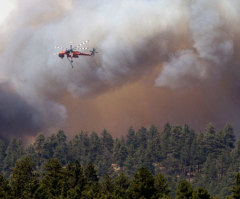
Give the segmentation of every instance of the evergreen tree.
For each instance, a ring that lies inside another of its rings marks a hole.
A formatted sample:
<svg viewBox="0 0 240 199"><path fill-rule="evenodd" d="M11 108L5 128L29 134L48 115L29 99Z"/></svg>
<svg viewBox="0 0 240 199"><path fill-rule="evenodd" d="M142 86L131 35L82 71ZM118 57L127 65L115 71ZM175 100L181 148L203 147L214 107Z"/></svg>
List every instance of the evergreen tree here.
<svg viewBox="0 0 240 199"><path fill-rule="evenodd" d="M193 197L193 199L211 199L211 197L207 190L202 188L198 188L195 192L194 190Z"/></svg>
<svg viewBox="0 0 240 199"><path fill-rule="evenodd" d="M176 199L191 199L193 196L193 189L190 183L185 180L183 180L179 182L177 189L176 195Z"/></svg>
<svg viewBox="0 0 240 199"><path fill-rule="evenodd" d="M135 131L132 127L130 127L127 133L126 140L126 144L128 151L129 154L132 155L133 155L133 154L135 150L138 146L137 145L137 140L136 136Z"/></svg>
<svg viewBox="0 0 240 199"><path fill-rule="evenodd" d="M117 139L116 139L113 152L114 162L114 163L118 164L122 169L125 160L126 160L128 154L126 146L125 146L124 142Z"/></svg>
<svg viewBox="0 0 240 199"><path fill-rule="evenodd" d="M100 198L101 196L101 188L99 183L99 179L97 175L97 171L95 169L93 164L89 162L84 171L84 175L86 180L86 186L83 192L82 193L82 197L85 198L92 198L92 199L96 198Z"/></svg>
<svg viewBox="0 0 240 199"><path fill-rule="evenodd" d="M205 183L210 183L208 184L212 183L216 182L216 181L218 178L218 173L216 165L216 160L214 160L214 158L210 155L209 155L206 162L205 162L203 170L204 172L204 177Z"/></svg>
<svg viewBox="0 0 240 199"><path fill-rule="evenodd" d="M87 132L82 131L71 140L69 142L65 134L61 129L57 134L46 137L42 135L37 136L36 141L25 149L21 141L13 138L9 143L0 140L0 169L3 176L8 177L17 160L25 155L29 156L36 165L36 172L40 174L41 183L37 190L33 192L31 197L38 198L93 198L104 197L110 194L102 194L103 187L111 181L114 186L111 197L126 198L126 191L120 186L116 185L112 177L119 177L119 173L124 172L130 176L128 177L133 177L139 167L145 167L153 174L157 171L164 173L167 177L172 190L176 191L176 182L180 179L188 179L193 183L194 187L199 187L208 188L209 193L224 198L231 195L230 190L234 176L234 173L239 171L240 165L240 143L239 139L235 146L235 138L232 126L228 124L221 130L217 132L214 126L210 123L206 128L205 133L195 133L188 125L180 126L174 126L167 123L160 134L156 127L152 126L148 129L144 127L140 128L136 134L134 129L130 128L125 138L119 139L113 139L111 135L105 129L100 136L94 132L89 135ZM45 162L54 157L59 160L58 165L53 162L50 169L46 169ZM194 192L194 197L202 197L206 193L200 189ZM155 178L154 185L155 193L152 197L157 197L158 191ZM92 162L92 166L86 165L90 161ZM104 182L103 179L106 180L105 185L99 182ZM108 181L104 177L107 173ZM97 171L95 170L93 165L96 165ZM166 194L161 197L168 197ZM127 193L131 193L129 188Z"/></svg>
<svg viewBox="0 0 240 199"><path fill-rule="evenodd" d="M15 162L20 158L23 156L24 152L24 148L21 140L18 140L14 138L14 139L11 140L6 150L6 155L3 162L3 169L5 172L5 176L7 176L7 178L10 174L10 170L15 166Z"/></svg>
<svg viewBox="0 0 240 199"><path fill-rule="evenodd" d="M231 150L232 149L234 148L235 138L235 137L234 133L233 128L230 124L226 124L226 125L223 131L223 136L224 134L223 141L224 139L224 144L227 148Z"/></svg>
<svg viewBox="0 0 240 199"><path fill-rule="evenodd" d="M98 182L99 178L98 180L97 172L94 167L94 166L90 161L85 169L84 174L84 175L87 183L90 184L95 183L93 182Z"/></svg>
<svg viewBox="0 0 240 199"><path fill-rule="evenodd" d="M92 132L90 136L90 142L89 161L94 163L101 159L101 157L100 157L103 152L103 147L101 143L101 141L97 133L96 132Z"/></svg>
<svg viewBox="0 0 240 199"><path fill-rule="evenodd" d="M57 143L55 147L54 146L53 154L53 158L55 158L59 160L62 165L66 164L67 158L67 144L66 142L67 138L63 130L60 130L56 135L56 141Z"/></svg>
<svg viewBox="0 0 240 199"><path fill-rule="evenodd" d="M239 199L240 197L240 173L237 173L236 175L234 184L231 189L232 193L232 198L235 199Z"/></svg>
<svg viewBox="0 0 240 199"><path fill-rule="evenodd" d="M6 150L7 146L5 142L6 141L4 141L0 139L0 171L4 170L3 169L4 163L3 165L4 161L3 163L6 154Z"/></svg>
<svg viewBox="0 0 240 199"><path fill-rule="evenodd" d="M109 199L113 198L114 185L111 178L107 175L106 174L103 178L101 185L102 198Z"/></svg>
<svg viewBox="0 0 240 199"><path fill-rule="evenodd" d="M129 187L128 192L129 198L135 199L144 198L151 198L155 196L156 190L154 186L154 179L151 173L146 169L142 167L138 171L134 176L134 177Z"/></svg>
<svg viewBox="0 0 240 199"><path fill-rule="evenodd" d="M46 197L46 193L47 194L49 198L56 198L61 196L62 191L64 179L64 173L61 165L58 159L50 159L45 163L44 167L44 171L42 180L41 180L39 189L36 191L40 194L42 194L41 198L42 197ZM43 193L40 192L43 191Z"/></svg>
<svg viewBox="0 0 240 199"><path fill-rule="evenodd" d="M147 141L148 135L147 129L145 127L141 127L137 132L136 134L137 142L137 146L141 148L142 149L146 149L147 145Z"/></svg>
<svg viewBox="0 0 240 199"><path fill-rule="evenodd" d="M130 184L130 181L129 180L124 173L121 172L114 180L114 197L112 198L125 199L126 197L126 192Z"/></svg>
<svg viewBox="0 0 240 199"><path fill-rule="evenodd" d="M26 158L20 159L16 162L16 165L12 172L12 173L10 177L10 183L12 191L14 198L25 199L32 198L34 193L36 190L38 186L38 182L36 174L34 174L33 169L33 164L34 166L32 159L28 157L24 157Z"/></svg>
<svg viewBox="0 0 240 199"><path fill-rule="evenodd" d="M158 137L159 133L157 127L153 125L152 124L148 132L148 137L147 137L149 141L152 141Z"/></svg>
<svg viewBox="0 0 240 199"><path fill-rule="evenodd" d="M8 181L9 180L5 179L4 178L1 174L0 177L0 197L1 199L5 199L14 198L10 195L12 195L11 192L10 186L8 185Z"/></svg>
<svg viewBox="0 0 240 199"><path fill-rule="evenodd" d="M64 192L67 196L67 198L76 199L81 197L86 185L86 180L84 176L83 168L82 167L77 160L74 165L70 163L67 165L65 173L66 173L65 178L65 192Z"/></svg>
<svg viewBox="0 0 240 199"><path fill-rule="evenodd" d="M212 125L214 124L209 123L206 128L205 130L204 141L204 153L205 157L208 157L209 154L216 156L220 154L221 154L222 148L221 142L219 140L214 126Z"/></svg>
<svg viewBox="0 0 240 199"><path fill-rule="evenodd" d="M127 138L126 142L128 146L133 145L134 147L135 143L135 130L131 127L130 127L127 134L126 138Z"/></svg>
<svg viewBox="0 0 240 199"><path fill-rule="evenodd" d="M102 142L105 149L112 153L113 149L114 140L113 139L111 134L109 133L108 132L105 128L102 133Z"/></svg>
<svg viewBox="0 0 240 199"><path fill-rule="evenodd" d="M125 162L124 161L123 170L124 171L130 176L133 176L134 174L137 170L138 165L136 164L138 161L138 157L135 155L128 155Z"/></svg>
<svg viewBox="0 0 240 199"><path fill-rule="evenodd" d="M161 135L162 137L162 146L163 152L165 155L166 157L167 155L167 154L169 151L170 140L171 130L171 125L168 123L166 123L163 129L163 131Z"/></svg>
<svg viewBox="0 0 240 199"><path fill-rule="evenodd" d="M168 196L170 192L169 185L166 178L161 174L157 174L155 177L154 182L156 190L156 194L157 198L161 198L165 196Z"/></svg>

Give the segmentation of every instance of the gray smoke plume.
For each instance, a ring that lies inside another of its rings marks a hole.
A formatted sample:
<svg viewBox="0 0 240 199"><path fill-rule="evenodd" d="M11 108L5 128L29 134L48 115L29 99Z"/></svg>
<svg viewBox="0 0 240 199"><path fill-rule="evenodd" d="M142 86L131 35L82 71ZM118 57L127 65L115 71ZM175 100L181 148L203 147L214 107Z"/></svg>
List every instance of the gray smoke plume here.
<svg viewBox="0 0 240 199"><path fill-rule="evenodd" d="M235 29L234 25L235 25L238 15L235 13L240 11L240 3L237 1L209 1L205 0L201 1L193 1L189 8L189 27L190 31L188 34L193 44L187 48L189 49L178 50L172 58L166 63L164 63L162 72L156 80L156 86L165 86L177 87L181 86L181 79L184 79L188 77L192 77L196 79L204 80L219 78L229 65L233 65L234 59L233 57L234 53L239 53L239 45L235 43L234 36L238 35L240 29Z"/></svg>
<svg viewBox="0 0 240 199"><path fill-rule="evenodd" d="M191 102L195 104L200 103L208 110L196 109L199 115L209 115L205 118L221 124L225 120L236 122L240 114L239 93L239 62L238 57L240 46L238 20L240 16L240 2L236 0L203 0L199 1L185 0L126 0L120 1L94 0L90 1L82 0L24 0L16 3L16 8L1 26L0 37L0 82L8 82L14 89L15 94L26 104L27 113L32 116L25 119L28 129L23 131L36 133L54 127L59 127L71 112L69 112L73 100L66 96L70 94L79 99L88 98L87 105L77 107L79 114L84 109L85 116L78 118L88 122L90 126L94 126L93 112L90 107L97 104L98 97L136 83L140 81L139 86L143 85L144 78L153 77L152 86L163 87L172 93L171 89L176 89L176 94L171 99L166 101L165 107L169 107L170 101L175 109L171 112L171 108L167 109L158 104L154 98L169 98L166 92L159 88L158 95L154 90L146 100L146 104L154 102L155 107L151 107L152 112L158 110L160 114L168 112L184 119L188 123L193 114L186 105L185 110L190 112L182 117L182 111L173 99L187 101L186 98L194 98L197 94L200 99ZM74 62L73 70L66 59L62 60L53 55L55 45L68 47L69 42L77 43L89 39L90 41L89 48L96 47L99 52L96 57L81 57ZM13 125L18 126L18 119L12 115L9 120L4 120L2 130L7 129L7 125L13 116ZM133 116L139 121L143 121L143 115ZM135 104L139 101L135 99L131 106L140 109ZM198 122L194 121L195 126L202 125L205 121ZM127 102L119 101L117 106L121 107ZM156 113L148 115L150 119L156 117ZM185 122L174 117L173 122ZM11 131L12 134L21 133L17 129ZM8 93L1 91L2 95L8 97ZM156 120L149 119L149 124ZM225 117L218 116L224 112ZM5 115L5 109L0 114ZM195 89L194 93L188 90ZM101 109L99 104L96 109ZM20 109L17 114L22 114ZM104 115L99 114L99 119ZM186 91L190 96L186 97ZM204 97L208 95L208 101ZM162 122L166 120L161 117ZM145 105L142 109L146 110Z"/></svg>
<svg viewBox="0 0 240 199"><path fill-rule="evenodd" d="M56 107L56 104L45 101L43 106L50 111L47 113L45 113L45 110L40 110L37 105L37 101L33 104L29 103L21 96L7 83L1 83L0 86L0 134L1 138L6 137L11 137L17 133L21 136L21 134L26 135L31 135L41 131L42 129L47 127L50 128L50 123L46 122L49 120L54 123L59 122L62 118L57 118L55 114L56 110L54 109L61 109L61 107ZM62 115L64 116L64 110L62 107Z"/></svg>

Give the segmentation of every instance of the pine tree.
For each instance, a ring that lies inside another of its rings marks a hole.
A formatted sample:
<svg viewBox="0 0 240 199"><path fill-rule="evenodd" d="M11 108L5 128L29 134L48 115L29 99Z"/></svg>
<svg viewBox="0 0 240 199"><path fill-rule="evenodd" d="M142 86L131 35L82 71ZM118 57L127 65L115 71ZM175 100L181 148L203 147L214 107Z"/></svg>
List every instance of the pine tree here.
<svg viewBox="0 0 240 199"><path fill-rule="evenodd" d="M158 137L159 133L157 127L153 125L152 124L148 132L148 137L147 137L149 141L152 141Z"/></svg>
<svg viewBox="0 0 240 199"><path fill-rule="evenodd" d="M193 199L211 199L211 197L207 190L202 188L198 188L195 192L194 190L193 197Z"/></svg>
<svg viewBox="0 0 240 199"><path fill-rule="evenodd" d="M85 179L82 166L80 165L78 161L76 161L74 165L70 163L67 165L65 173L65 180L64 180L66 184L65 187L66 188L65 193L67 196L67 198L76 199L81 197L85 187L86 183L86 179ZM63 195L62 197L64 197Z"/></svg>
<svg viewBox="0 0 240 199"><path fill-rule="evenodd" d="M4 161L3 163L6 154L6 150L7 146L5 142L6 141L4 141L0 139L0 171L2 171L4 164L3 166Z"/></svg>
<svg viewBox="0 0 240 199"><path fill-rule="evenodd" d="M101 188L99 183L99 179L97 175L97 171L95 169L93 164L89 162L84 171L84 176L86 180L86 185L84 191L82 193L82 198L100 198L101 194Z"/></svg>
<svg viewBox="0 0 240 199"><path fill-rule="evenodd" d="M125 199L127 197L126 194L128 188L130 184L130 182L126 175L125 174L121 172L114 180L114 198Z"/></svg>
<svg viewBox="0 0 240 199"><path fill-rule="evenodd" d="M102 197L107 199L111 199L113 197L114 185L111 178L107 175L106 174L103 178L102 182L101 183L101 187Z"/></svg>
<svg viewBox="0 0 240 199"><path fill-rule="evenodd" d="M224 139L224 144L227 148L231 150L232 149L234 148L235 138L235 137L234 133L233 128L230 124L226 124L226 125L223 131Z"/></svg>
<svg viewBox="0 0 240 199"><path fill-rule="evenodd" d="M156 190L156 194L157 198L162 198L164 196L168 196L170 192L169 185L166 178L161 174L157 174L154 179L154 182Z"/></svg>
<svg viewBox="0 0 240 199"><path fill-rule="evenodd" d="M16 162L16 165L12 172L11 176L10 177L10 183L12 191L14 198L24 199L26 198L27 199L32 197L38 186L38 182L36 174L34 174L33 169L33 164L34 166L32 159L28 157L24 157L26 158L20 159Z"/></svg>
<svg viewBox="0 0 240 199"><path fill-rule="evenodd" d="M100 159L102 158L100 156L103 152L103 147L100 139L97 133L96 132L92 132L90 136L90 142L89 157L89 161L94 163L96 162Z"/></svg>
<svg viewBox="0 0 240 199"><path fill-rule="evenodd" d="M112 153L113 149L114 140L113 139L111 134L109 133L108 132L105 128L102 133L102 142L105 149L111 153Z"/></svg>
<svg viewBox="0 0 240 199"><path fill-rule="evenodd" d="M142 149L146 149L147 145L147 141L148 133L146 128L145 127L141 127L137 132L136 134L137 142L137 146L141 148Z"/></svg>
<svg viewBox="0 0 240 199"><path fill-rule="evenodd" d="M60 196L61 195L64 181L64 173L61 165L58 159L50 159L45 163L44 167L44 171L42 181L41 179L39 190L37 190L38 193L42 193L40 191L44 190L44 196L45 198L46 194L50 197L48 198L55 198Z"/></svg>
<svg viewBox="0 0 240 199"><path fill-rule="evenodd" d="M171 132L171 128L172 128L170 124L168 123L166 123L163 129L163 131L161 135L162 139L162 149L165 156L167 156L167 154L169 151L170 140Z"/></svg>
<svg viewBox="0 0 240 199"><path fill-rule="evenodd" d="M94 167L94 166L90 161L85 169L84 174L86 181L86 183L91 184L95 182L98 182L99 178L98 180L97 172Z"/></svg>
<svg viewBox="0 0 240 199"><path fill-rule="evenodd" d="M134 147L135 143L135 132L133 128L131 127L130 127L127 134L126 139L127 137L126 143L128 146L133 145Z"/></svg>
<svg viewBox="0 0 240 199"><path fill-rule="evenodd" d="M114 146L114 147L113 153L114 163L118 164L122 169L125 160L126 160L128 153L127 149L124 142L117 139L116 140Z"/></svg>
<svg viewBox="0 0 240 199"><path fill-rule="evenodd" d="M59 160L62 165L66 164L67 158L67 144L66 142L67 138L63 130L59 130L59 131L56 135L56 141L57 143L53 150L53 158L55 158Z"/></svg>
<svg viewBox="0 0 240 199"><path fill-rule="evenodd" d="M0 176L0 198L2 199L6 199L13 198L11 195L11 189L9 185L8 186L8 181L9 180L5 179L4 178L1 174Z"/></svg>
<svg viewBox="0 0 240 199"><path fill-rule="evenodd" d="M134 177L129 187L128 192L129 197L133 199L146 198L150 198L155 196L156 190L154 186L154 179L151 173L146 169L142 167L138 171L134 176Z"/></svg>
<svg viewBox="0 0 240 199"><path fill-rule="evenodd" d="M240 173L237 173L235 177L235 181L234 184L231 189L232 193L232 198L235 199L239 199L240 197Z"/></svg>
<svg viewBox="0 0 240 199"><path fill-rule="evenodd" d="M191 199L193 196L193 189L189 182L185 181L187 180L183 180L179 182L177 189L176 195L176 199Z"/></svg>
<svg viewBox="0 0 240 199"><path fill-rule="evenodd" d="M10 170L15 166L15 162L21 157L23 156L24 152L24 148L21 140L18 140L14 138L14 139L11 140L6 150L6 155L3 162L3 170L5 171L5 175L7 178L10 174Z"/></svg>

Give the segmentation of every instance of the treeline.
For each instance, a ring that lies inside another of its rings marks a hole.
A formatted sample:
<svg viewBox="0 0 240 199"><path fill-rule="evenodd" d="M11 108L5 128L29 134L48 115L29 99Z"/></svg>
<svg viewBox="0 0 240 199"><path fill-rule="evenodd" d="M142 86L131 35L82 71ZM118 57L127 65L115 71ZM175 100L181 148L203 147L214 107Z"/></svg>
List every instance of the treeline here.
<svg viewBox="0 0 240 199"><path fill-rule="evenodd" d="M83 131L78 134L72 139L68 140L65 134L62 130L48 137L41 135L37 136L33 144L25 148L21 140L13 139L10 142L0 141L0 171L5 178L9 178L12 169L18 159L27 156L31 158L34 164L34 169L39 175L44 169L45 162L50 159L55 158L59 160L61 165L66 166L69 161L73 163L77 160L83 167L87 166L88 162L92 162L96 167L98 177L103 178L106 174L112 178L116 177L123 172L131 179L138 170L138 168L144 167L154 175L159 173L163 173L168 181L171 192L170 195L174 196L178 183L184 179L191 183L194 188L201 187L208 190L209 193L223 199L232 194L230 190L236 173L239 172L240 164L240 142L235 140L233 128L228 124L218 132L212 124L207 125L204 132L196 132L187 125L181 126L175 126L167 123L161 131L153 125L148 129L144 127L137 130L130 128L125 137L114 139L106 129L100 135L95 132L88 133Z"/></svg>
<svg viewBox="0 0 240 199"><path fill-rule="evenodd" d="M57 159L50 159L45 162L41 173L36 173L33 168L34 167L34 163L31 158L25 157L16 161L16 164L10 175L10 179L4 179L0 174L0 198L7 199L59 199L63 198L70 199L77 199L81 198L86 199L158 199L171 199L169 185L166 178L161 174L157 174L154 176L145 168L139 168L137 172L131 180L123 173L121 171L116 178L112 178L108 175L106 175L100 180L92 163L88 163L85 167L81 166L77 160L74 164L70 162L63 167ZM194 189L190 183L185 180L181 180L178 184L176 191L176 199L213 199L206 189L200 188ZM231 189L232 195L228 199L240 199L240 173L238 173Z"/></svg>

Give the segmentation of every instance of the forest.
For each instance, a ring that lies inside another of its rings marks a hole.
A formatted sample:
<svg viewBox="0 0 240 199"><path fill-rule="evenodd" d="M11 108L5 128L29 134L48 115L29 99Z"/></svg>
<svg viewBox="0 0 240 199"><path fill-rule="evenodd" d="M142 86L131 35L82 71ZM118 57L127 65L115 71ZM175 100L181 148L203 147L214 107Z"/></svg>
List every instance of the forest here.
<svg viewBox="0 0 240 199"><path fill-rule="evenodd" d="M37 136L32 144L26 147L20 139L14 138L8 141L0 139L0 198L179 198L240 198L240 175L239 171L240 165L240 140L236 139L233 127L228 123L222 130L216 130L213 124L209 123L202 132L195 131L186 124L182 126L178 126L167 123L161 130L153 125L149 128L143 127L137 129L129 128L124 137L114 138L106 129L99 133L82 131L69 140L63 129L49 136L41 134Z"/></svg>

